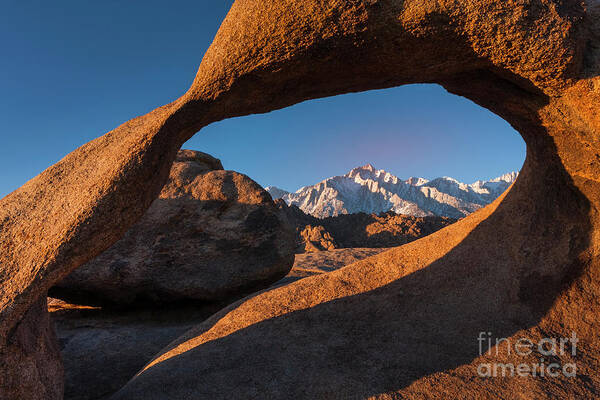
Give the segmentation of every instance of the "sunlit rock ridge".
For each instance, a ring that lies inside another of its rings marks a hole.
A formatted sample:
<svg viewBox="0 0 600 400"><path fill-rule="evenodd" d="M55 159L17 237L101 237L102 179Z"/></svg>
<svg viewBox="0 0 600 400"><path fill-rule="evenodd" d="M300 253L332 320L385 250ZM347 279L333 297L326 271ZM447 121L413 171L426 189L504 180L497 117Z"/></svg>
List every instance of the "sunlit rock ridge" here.
<svg viewBox="0 0 600 400"><path fill-rule="evenodd" d="M281 198L289 205L295 205L306 213L319 218L362 212L367 213L378 213L391 211L401 214L416 216L428 216L435 215L456 218L461 218L489 204L504 192L517 178L519 172L511 172L494 179L466 184L449 177L443 177L430 180L414 177L403 180L383 170L378 170L370 164L355 168L343 176L334 176L314 185L303 187L293 194L273 186L266 188L274 199Z"/></svg>

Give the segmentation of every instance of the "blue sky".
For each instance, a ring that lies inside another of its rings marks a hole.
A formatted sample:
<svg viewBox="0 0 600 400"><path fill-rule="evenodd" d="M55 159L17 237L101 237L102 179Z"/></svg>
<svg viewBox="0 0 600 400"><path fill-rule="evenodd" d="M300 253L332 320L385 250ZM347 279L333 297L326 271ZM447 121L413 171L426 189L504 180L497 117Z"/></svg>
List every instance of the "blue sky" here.
<svg viewBox="0 0 600 400"><path fill-rule="evenodd" d="M232 1L207 2L172 0L82 2L78 0L63 0L59 2L3 0L0 6L0 197L8 194L74 149L136 116L143 114L180 96L192 82L198 66ZM224 167L247 174L262 185L274 185L291 190L346 172L356 166L371 163L401 177L418 176L429 178L446 175L468 182L520 169L525 156L525 146L519 135L503 120L469 101L447 93L436 85L413 85L403 87L315 100L267 114L230 119L206 127L183 147L204 151L222 159Z"/></svg>

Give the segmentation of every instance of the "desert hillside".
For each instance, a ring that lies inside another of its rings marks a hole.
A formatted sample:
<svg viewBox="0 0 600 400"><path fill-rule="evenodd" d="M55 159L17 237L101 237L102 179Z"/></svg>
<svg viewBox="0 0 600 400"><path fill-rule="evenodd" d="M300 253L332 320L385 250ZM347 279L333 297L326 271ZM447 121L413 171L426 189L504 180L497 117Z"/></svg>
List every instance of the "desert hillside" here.
<svg viewBox="0 0 600 400"><path fill-rule="evenodd" d="M334 217L318 218L306 214L294 205L288 206L282 199L274 201L279 209L283 211L296 231L296 252L298 253L349 248L383 248L399 246L431 234L455 222L452 218L433 216L417 217L398 214L394 212L382 213L378 215L362 213L338 215Z"/></svg>

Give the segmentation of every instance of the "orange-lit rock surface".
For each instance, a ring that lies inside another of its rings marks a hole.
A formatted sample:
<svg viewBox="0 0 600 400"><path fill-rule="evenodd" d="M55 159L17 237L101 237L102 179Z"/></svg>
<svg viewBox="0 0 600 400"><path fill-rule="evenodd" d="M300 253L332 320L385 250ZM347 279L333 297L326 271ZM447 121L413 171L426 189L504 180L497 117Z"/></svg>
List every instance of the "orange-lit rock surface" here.
<svg viewBox="0 0 600 400"><path fill-rule="evenodd" d="M0 398L60 398L59 365L49 332L35 323L46 318L34 310L49 287L118 240L141 216L161 190L179 146L204 125L229 117L269 111L313 98L419 82L434 82L495 112L520 132L527 144L527 158L520 177L509 192L493 204L430 236L340 269L253 296L222 311L172 343L119 392L115 399L218 398L252 397L257 398L455 398L591 398L599 392L600 349L597 330L599 314L598 209L600 202L600 166L597 105L600 101L598 1L521 0L427 1L237 0L200 65L194 84L182 98L125 124L81 148L0 201ZM501 349L497 355L478 356L477 336L486 331L497 337L533 340L578 334L577 355L555 356L556 363L577 362L577 377L480 379L476 371L482 362L537 362L539 353L520 358Z"/></svg>

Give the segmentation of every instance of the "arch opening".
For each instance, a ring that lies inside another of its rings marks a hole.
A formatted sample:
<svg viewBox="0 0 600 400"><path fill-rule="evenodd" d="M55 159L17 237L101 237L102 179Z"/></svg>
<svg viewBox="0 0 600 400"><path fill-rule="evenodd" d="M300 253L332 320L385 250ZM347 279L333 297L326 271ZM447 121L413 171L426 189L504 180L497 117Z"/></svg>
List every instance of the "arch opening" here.
<svg viewBox="0 0 600 400"><path fill-rule="evenodd" d="M525 160L526 145L520 135L500 117L464 98L447 92L440 85L420 84L337 96L304 102L282 110L226 120L206 127L183 146L207 152L221 159L226 168L243 172L265 187L273 187L292 194L302 188L312 187L330 178L348 176L354 168L371 165L382 178L362 185L388 183L391 179L401 182L443 180L436 188L449 195L450 188L441 189L440 184L455 185L457 190L463 189L464 195L460 200L470 196L484 195L474 202L486 206L502 192L485 193L485 189L473 188L473 184L487 182L520 170ZM393 206L391 202L373 208L357 206L331 212L316 212L317 205L302 207L304 211L321 218L343 213L370 212L376 213L389 211ZM456 218L464 217L476 209L464 210L464 214L436 210L412 211L406 206L404 212L411 215L440 215ZM297 199L293 202L300 207L302 200ZM377 192L380 187L373 187L370 191ZM391 193L385 193L388 199L394 192L393 188Z"/></svg>

